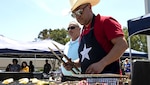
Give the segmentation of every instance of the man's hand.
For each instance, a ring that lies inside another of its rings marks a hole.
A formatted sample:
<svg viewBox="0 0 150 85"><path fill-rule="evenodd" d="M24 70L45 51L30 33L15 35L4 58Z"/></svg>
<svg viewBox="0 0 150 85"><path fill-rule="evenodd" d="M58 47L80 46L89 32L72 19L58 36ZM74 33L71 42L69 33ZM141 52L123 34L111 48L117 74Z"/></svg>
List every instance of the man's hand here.
<svg viewBox="0 0 150 85"><path fill-rule="evenodd" d="M102 63L100 65L100 62L96 62L96 63L91 64L87 69L85 73L90 74L98 74L102 72L105 67Z"/></svg>
<svg viewBox="0 0 150 85"><path fill-rule="evenodd" d="M65 62L67 63L63 63L64 68L69 71L73 68L73 65L69 62Z"/></svg>

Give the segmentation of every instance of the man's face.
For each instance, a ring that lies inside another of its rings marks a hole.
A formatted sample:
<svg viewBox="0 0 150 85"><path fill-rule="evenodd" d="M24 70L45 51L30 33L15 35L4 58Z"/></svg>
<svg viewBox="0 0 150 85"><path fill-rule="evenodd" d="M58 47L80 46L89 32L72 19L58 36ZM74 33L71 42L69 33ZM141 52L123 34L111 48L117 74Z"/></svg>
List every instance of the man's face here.
<svg viewBox="0 0 150 85"><path fill-rule="evenodd" d="M76 19L81 25L85 25L88 18L89 8L88 10L89 4L84 4L82 5L81 5L78 7L73 11L72 12L72 17L76 18Z"/></svg>
<svg viewBox="0 0 150 85"><path fill-rule="evenodd" d="M79 26L72 24L70 24L68 28L68 33L71 38L73 38L79 36L80 32L80 30Z"/></svg>
<svg viewBox="0 0 150 85"><path fill-rule="evenodd" d="M86 4L82 5L78 7L72 12L71 16L74 18L82 16L83 12L84 14L84 10L88 5L89 4Z"/></svg>
<svg viewBox="0 0 150 85"><path fill-rule="evenodd" d="M13 64L17 64L17 62L15 61L13 61Z"/></svg>

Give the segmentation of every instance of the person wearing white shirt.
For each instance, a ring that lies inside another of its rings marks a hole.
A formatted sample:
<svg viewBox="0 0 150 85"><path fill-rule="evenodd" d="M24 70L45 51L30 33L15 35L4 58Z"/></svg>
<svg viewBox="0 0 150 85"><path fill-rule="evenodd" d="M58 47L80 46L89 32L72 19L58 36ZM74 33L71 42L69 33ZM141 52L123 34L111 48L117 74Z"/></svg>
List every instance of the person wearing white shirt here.
<svg viewBox="0 0 150 85"><path fill-rule="evenodd" d="M65 44L64 54L73 61L75 61L79 60L78 54L79 40L80 32L80 28L77 22L73 21L71 22L70 22L67 31L68 29L68 34L71 38L70 41ZM67 71L64 67L65 66L61 65L61 69L63 77L62 75L62 81L67 81L66 77L64 77L72 74L72 72L71 71ZM64 57L63 60L67 62L67 59L66 61Z"/></svg>

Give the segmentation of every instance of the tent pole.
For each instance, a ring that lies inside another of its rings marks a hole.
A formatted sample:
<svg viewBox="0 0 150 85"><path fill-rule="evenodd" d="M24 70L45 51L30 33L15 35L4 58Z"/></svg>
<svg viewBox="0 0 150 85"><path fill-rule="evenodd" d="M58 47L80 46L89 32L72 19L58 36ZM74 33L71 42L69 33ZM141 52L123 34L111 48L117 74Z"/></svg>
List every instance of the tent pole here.
<svg viewBox="0 0 150 85"><path fill-rule="evenodd" d="M132 65L133 67L132 62L133 62L131 50L131 36L128 37L129 45L129 51L130 63L130 67L131 73L130 71L131 75L131 79L132 77Z"/></svg>
<svg viewBox="0 0 150 85"><path fill-rule="evenodd" d="M34 56L35 68L35 70L37 66L36 59L36 54L34 54Z"/></svg>
<svg viewBox="0 0 150 85"><path fill-rule="evenodd" d="M150 60L150 41L149 43L150 39L150 36L147 35L147 44L148 56L148 60Z"/></svg>
<svg viewBox="0 0 150 85"><path fill-rule="evenodd" d="M145 0L145 14L146 14L150 13L150 0ZM147 44L148 54L148 58L150 61L150 41L149 43L150 39L150 36L148 34L147 36Z"/></svg>

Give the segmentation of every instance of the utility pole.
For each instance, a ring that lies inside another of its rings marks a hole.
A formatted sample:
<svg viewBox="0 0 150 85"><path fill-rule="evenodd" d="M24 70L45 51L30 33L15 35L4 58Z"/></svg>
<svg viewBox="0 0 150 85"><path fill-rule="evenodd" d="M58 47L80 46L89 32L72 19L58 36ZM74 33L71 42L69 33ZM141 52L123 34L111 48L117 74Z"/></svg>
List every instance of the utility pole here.
<svg viewBox="0 0 150 85"><path fill-rule="evenodd" d="M145 14L146 14L150 13L150 0L145 0ZM150 61L150 36L148 34L147 37L147 44L148 54L148 58Z"/></svg>

